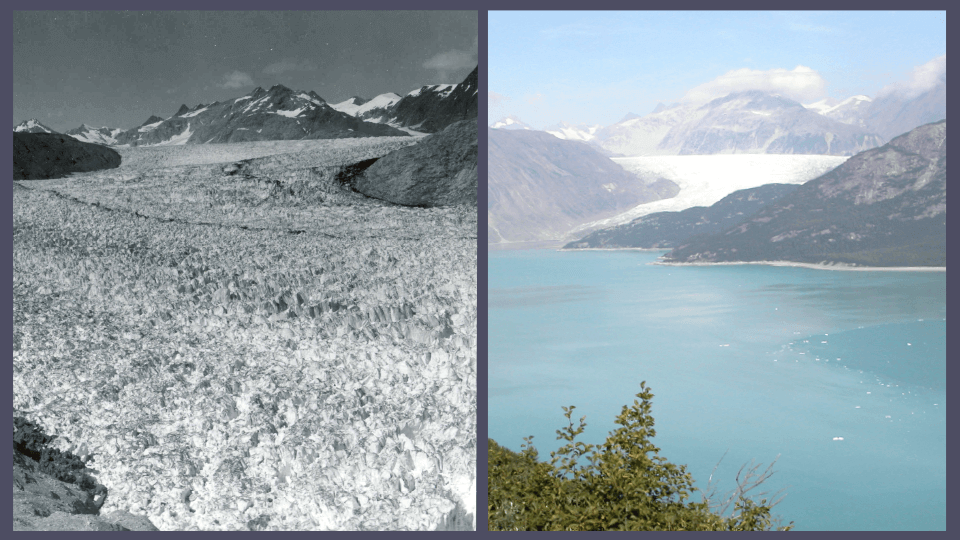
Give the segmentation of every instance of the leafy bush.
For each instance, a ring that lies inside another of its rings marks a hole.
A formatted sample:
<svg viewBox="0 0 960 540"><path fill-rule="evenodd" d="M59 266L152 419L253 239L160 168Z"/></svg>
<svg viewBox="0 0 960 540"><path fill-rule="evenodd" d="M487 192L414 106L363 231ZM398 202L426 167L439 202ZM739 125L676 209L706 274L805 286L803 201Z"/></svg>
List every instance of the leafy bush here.
<svg viewBox="0 0 960 540"><path fill-rule="evenodd" d="M686 467L672 464L658 455L659 449L650 441L655 435L654 420L650 413L653 395L643 382L632 407L624 406L616 421L619 426L600 446L574 440L586 429L585 416L575 428L571 418L574 407L563 407L569 425L556 433L568 443L552 454L550 463L540 462L531 437L526 437L522 452L514 453L489 439L488 530L689 530L738 531L774 529L770 512L773 505L765 498L756 502L745 494L771 475L770 467L757 478L755 466L742 479L738 473L738 488L727 502L734 502L734 511L727 517L706 495L700 503L690 500L696 489ZM775 528L779 530L792 530L792 522L789 526Z"/></svg>

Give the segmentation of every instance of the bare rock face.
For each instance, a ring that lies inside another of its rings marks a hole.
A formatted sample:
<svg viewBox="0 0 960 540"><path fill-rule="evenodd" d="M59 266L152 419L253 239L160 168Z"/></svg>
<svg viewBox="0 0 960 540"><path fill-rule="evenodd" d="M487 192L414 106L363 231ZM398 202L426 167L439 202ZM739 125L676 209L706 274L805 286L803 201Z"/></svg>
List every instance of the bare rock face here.
<svg viewBox="0 0 960 540"><path fill-rule="evenodd" d="M78 458L68 452L62 453L46 446L54 439L38 432L33 424L15 420L13 463L13 531L88 531L159 530L144 516L138 516L125 512L115 512L105 515L99 513L106 496L106 489L92 482L83 469L78 469Z"/></svg>
<svg viewBox="0 0 960 540"><path fill-rule="evenodd" d="M477 204L477 164L478 152L477 119L458 121L438 133L426 137L417 144L394 151L381 158L353 180L352 188L365 195L401 205L427 207Z"/></svg>
<svg viewBox="0 0 960 540"><path fill-rule="evenodd" d="M580 225L619 214L639 204L674 196L680 190L677 185L663 178L649 184L611 160L586 143L560 139L547 133L535 131L490 129L488 133L488 237L490 243L539 241L563 239L569 231Z"/></svg>
<svg viewBox="0 0 960 540"><path fill-rule="evenodd" d="M86 172L120 167L121 155L110 148L95 144L81 142L67 135L44 133L14 133L13 150L13 180L49 179L65 177L74 172Z"/></svg>

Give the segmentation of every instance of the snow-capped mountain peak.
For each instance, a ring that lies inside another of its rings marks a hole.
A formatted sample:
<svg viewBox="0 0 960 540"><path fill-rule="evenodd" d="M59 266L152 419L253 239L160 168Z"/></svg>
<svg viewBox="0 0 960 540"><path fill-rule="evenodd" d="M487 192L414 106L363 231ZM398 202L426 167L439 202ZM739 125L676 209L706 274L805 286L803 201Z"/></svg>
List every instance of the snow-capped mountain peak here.
<svg viewBox="0 0 960 540"><path fill-rule="evenodd" d="M34 118L22 122L13 128L13 132L30 133L56 133L55 131L44 125Z"/></svg>
<svg viewBox="0 0 960 540"><path fill-rule="evenodd" d="M575 126L563 121L559 123L548 127L543 130L561 139L581 141L589 141L595 138L596 134L603 126L599 125L593 125L581 124Z"/></svg>
<svg viewBox="0 0 960 540"><path fill-rule="evenodd" d="M534 130L530 126L526 124L516 116L511 115L493 123L490 127L494 129L523 130Z"/></svg>
<svg viewBox="0 0 960 540"><path fill-rule="evenodd" d="M82 142L92 143L106 145L113 145L117 143L116 137L125 130L118 128L102 127L98 128L92 127L83 123L77 128L68 130L64 133Z"/></svg>

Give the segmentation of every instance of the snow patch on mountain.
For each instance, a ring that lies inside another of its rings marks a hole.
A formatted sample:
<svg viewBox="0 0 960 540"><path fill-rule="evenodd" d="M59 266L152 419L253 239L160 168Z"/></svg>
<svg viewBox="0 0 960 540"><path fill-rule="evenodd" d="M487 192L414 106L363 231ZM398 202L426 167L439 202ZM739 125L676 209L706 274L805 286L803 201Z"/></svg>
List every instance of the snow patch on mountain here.
<svg viewBox="0 0 960 540"><path fill-rule="evenodd" d="M201 109L200 109L181 115L181 118L184 118L193 117L206 111L210 108L208 106Z"/></svg>
<svg viewBox="0 0 960 540"><path fill-rule="evenodd" d="M665 178L674 182L680 187L680 192L673 198L659 200L637 206L626 212L610 218L582 225L568 233L575 236L577 231L619 225L652 213L666 211L679 211L696 206L710 206L735 191L773 183L802 184L834 169L849 158L844 156L756 154L727 154L723 155L657 156L610 158L625 169L636 174L642 179Z"/></svg>
<svg viewBox="0 0 960 540"><path fill-rule="evenodd" d="M301 108L292 111L288 111L284 110L275 111L275 114L281 115L286 117L293 118L301 114L306 108Z"/></svg>
<svg viewBox="0 0 960 540"><path fill-rule="evenodd" d="M161 142L155 145L147 145L150 146L162 146L185 145L192 135L193 131L192 133L189 122L184 130L184 131L177 135L172 136L171 138Z"/></svg>
<svg viewBox="0 0 960 540"><path fill-rule="evenodd" d="M158 122L157 122L150 124L149 124L142 126L138 129L139 132L144 133L152 131L162 124L164 122L162 121Z"/></svg>
<svg viewBox="0 0 960 540"><path fill-rule="evenodd" d="M566 122L560 122L558 125L547 127L544 131L558 138L566 140L584 141L585 142L596 138L596 133L604 126L598 125L591 126L584 124L574 126Z"/></svg>
<svg viewBox="0 0 960 540"><path fill-rule="evenodd" d="M407 96L412 97L418 96L422 93L429 92L435 92L441 95L439 97L446 97L458 85L454 84L439 84L437 85L428 85L412 91L407 94Z"/></svg>

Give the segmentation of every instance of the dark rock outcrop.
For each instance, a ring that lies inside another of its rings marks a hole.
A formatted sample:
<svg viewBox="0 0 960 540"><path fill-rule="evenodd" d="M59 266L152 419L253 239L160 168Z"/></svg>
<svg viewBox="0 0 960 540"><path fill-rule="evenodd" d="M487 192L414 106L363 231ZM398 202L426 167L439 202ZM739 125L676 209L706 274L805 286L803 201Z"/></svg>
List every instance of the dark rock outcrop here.
<svg viewBox="0 0 960 540"><path fill-rule="evenodd" d="M524 242L563 239L568 231L582 224L613 216L640 204L674 196L679 190L677 185L664 178L648 184L585 143L559 139L545 132L522 130L511 131L488 129L488 228L489 242Z"/></svg>
<svg viewBox="0 0 960 540"><path fill-rule="evenodd" d="M716 234L742 222L767 205L796 190L800 186L793 184L768 184L758 187L735 191L709 207L694 207L675 212L659 212L640 217L626 224L596 231L579 240L568 243L563 249L668 248L673 248L697 235Z"/></svg>
<svg viewBox="0 0 960 540"><path fill-rule="evenodd" d="M894 139L884 146L857 154L832 171L806 183L736 226L716 235L693 239L664 256L666 262L782 261L869 266L946 266L946 120L919 127Z"/></svg>
<svg viewBox="0 0 960 540"><path fill-rule="evenodd" d="M50 445L54 438L43 434L37 426L20 418L14 418L13 476L13 531L91 531L158 530L146 517L119 511L101 515L100 511L107 494L106 489L91 478L83 461L69 452L61 452Z"/></svg>
<svg viewBox="0 0 960 540"><path fill-rule="evenodd" d="M24 180L62 178L74 172L86 172L120 167L121 157L116 151L97 144L81 142L68 135L40 133L14 133L13 148L13 180Z"/></svg>
<svg viewBox="0 0 960 540"><path fill-rule="evenodd" d="M478 124L475 118L456 122L440 132L423 138L418 144L399 149L379 159L353 180L352 186L355 190L368 196L402 205L426 207L477 204L477 194Z"/></svg>

